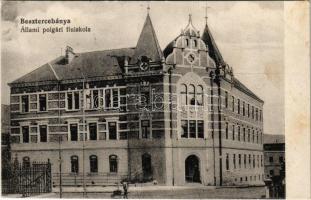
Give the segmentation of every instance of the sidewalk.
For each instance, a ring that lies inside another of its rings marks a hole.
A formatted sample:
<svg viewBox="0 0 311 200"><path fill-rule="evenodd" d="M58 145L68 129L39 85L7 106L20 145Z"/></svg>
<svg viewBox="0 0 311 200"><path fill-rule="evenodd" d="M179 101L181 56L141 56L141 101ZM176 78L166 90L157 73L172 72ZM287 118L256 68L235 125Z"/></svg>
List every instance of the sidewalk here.
<svg viewBox="0 0 311 200"><path fill-rule="evenodd" d="M160 186L156 185L140 186L130 185L129 188L129 192L133 192L152 191L166 191L191 189L195 188L198 189L214 189L217 187L213 186L206 186L197 184L197 185L177 186ZM111 193L116 190L119 188L116 186L105 186L107 187L99 186L87 186L86 189L87 193ZM63 187L61 192L68 193L82 193L83 191L83 187ZM53 192L58 193L60 188L56 187L58 188L53 188ZM119 187L120 190L123 190L121 184Z"/></svg>

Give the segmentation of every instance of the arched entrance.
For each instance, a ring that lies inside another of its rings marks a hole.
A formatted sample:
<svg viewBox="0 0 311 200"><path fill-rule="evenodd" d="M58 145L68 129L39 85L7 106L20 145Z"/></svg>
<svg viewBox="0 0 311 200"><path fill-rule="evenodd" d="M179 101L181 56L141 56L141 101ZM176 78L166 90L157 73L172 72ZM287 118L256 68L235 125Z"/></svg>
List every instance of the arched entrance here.
<svg viewBox="0 0 311 200"><path fill-rule="evenodd" d="M198 157L194 155L189 155L185 161L185 176L186 182L196 182L201 183L200 174L200 165Z"/></svg>
<svg viewBox="0 0 311 200"><path fill-rule="evenodd" d="M151 159L151 155L147 153L146 153L142 155L142 163L143 179L145 181L147 181L152 179L152 168Z"/></svg>

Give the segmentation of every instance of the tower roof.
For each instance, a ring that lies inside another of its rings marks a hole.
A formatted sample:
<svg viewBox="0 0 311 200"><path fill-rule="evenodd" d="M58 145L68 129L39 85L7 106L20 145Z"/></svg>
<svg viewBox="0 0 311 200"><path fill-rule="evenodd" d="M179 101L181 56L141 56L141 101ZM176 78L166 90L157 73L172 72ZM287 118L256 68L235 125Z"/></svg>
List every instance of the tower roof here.
<svg viewBox="0 0 311 200"><path fill-rule="evenodd" d="M213 37L211 33L207 24L208 23L206 23L203 34L201 38L205 43L208 46L209 52L210 57L212 57L218 66L224 64L226 64L225 63L221 54Z"/></svg>
<svg viewBox="0 0 311 200"><path fill-rule="evenodd" d="M146 56L154 62L159 61L161 61L163 57L163 53L158 42L152 23L149 15L148 13L142 30L138 40L133 58L133 62L137 62L137 58L138 59L142 56Z"/></svg>
<svg viewBox="0 0 311 200"><path fill-rule="evenodd" d="M190 13L189 15L189 19L188 24L184 30L183 29L183 34L191 37L200 37L199 31L193 26L192 21L192 17Z"/></svg>

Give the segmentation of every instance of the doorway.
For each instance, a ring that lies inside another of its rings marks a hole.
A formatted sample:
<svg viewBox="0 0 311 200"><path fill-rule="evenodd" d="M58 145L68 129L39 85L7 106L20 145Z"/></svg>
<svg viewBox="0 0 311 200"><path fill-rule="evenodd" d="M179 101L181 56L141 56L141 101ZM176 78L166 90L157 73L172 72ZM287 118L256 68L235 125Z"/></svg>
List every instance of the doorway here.
<svg viewBox="0 0 311 200"><path fill-rule="evenodd" d="M142 155L142 163L143 179L145 181L147 181L152 179L152 168L151 159L151 155L147 153L146 153Z"/></svg>
<svg viewBox="0 0 311 200"><path fill-rule="evenodd" d="M194 155L189 155L185 161L185 176L186 182L194 182L201 183L200 174L200 165L198 157Z"/></svg>

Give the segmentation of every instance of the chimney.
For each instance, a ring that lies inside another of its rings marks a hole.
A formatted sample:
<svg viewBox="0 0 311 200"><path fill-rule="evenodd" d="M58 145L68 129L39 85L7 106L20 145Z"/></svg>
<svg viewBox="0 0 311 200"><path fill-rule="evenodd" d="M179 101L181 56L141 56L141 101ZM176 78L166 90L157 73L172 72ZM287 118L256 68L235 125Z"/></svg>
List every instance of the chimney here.
<svg viewBox="0 0 311 200"><path fill-rule="evenodd" d="M65 56L66 62L66 64L70 63L73 59L75 56L76 58L76 54L74 52L72 47L68 46L66 46Z"/></svg>

